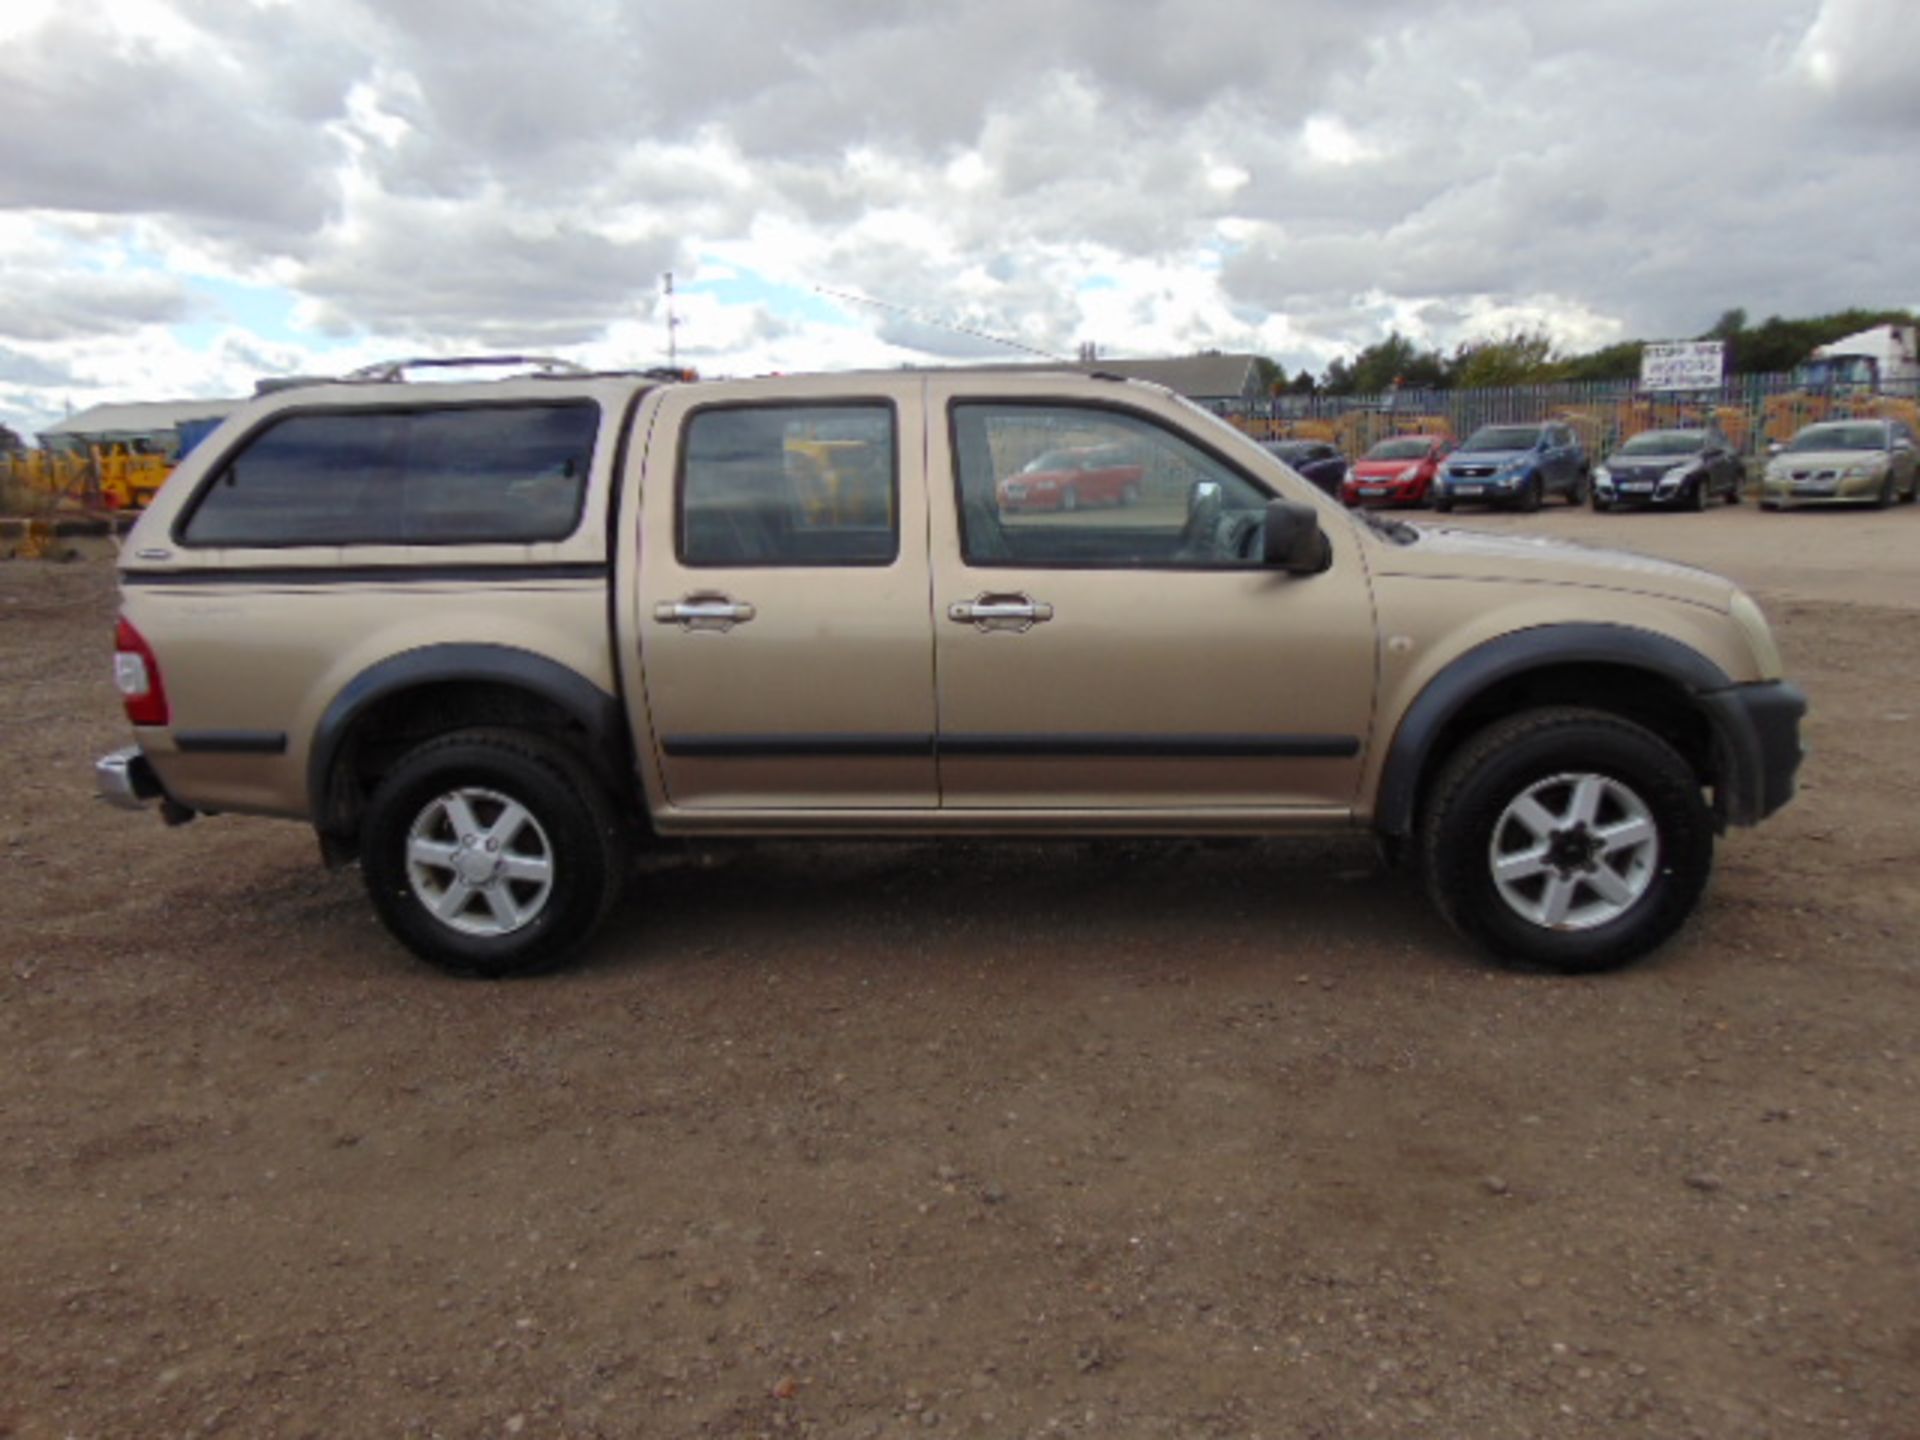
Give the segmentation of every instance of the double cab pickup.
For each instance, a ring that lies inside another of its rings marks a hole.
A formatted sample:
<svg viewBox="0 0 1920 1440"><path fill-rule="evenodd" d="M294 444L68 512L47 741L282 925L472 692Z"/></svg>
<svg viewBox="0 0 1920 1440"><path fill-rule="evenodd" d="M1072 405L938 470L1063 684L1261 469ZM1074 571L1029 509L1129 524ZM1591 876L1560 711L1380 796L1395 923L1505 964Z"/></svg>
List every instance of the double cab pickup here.
<svg viewBox="0 0 1920 1440"><path fill-rule="evenodd" d="M496 976L548 967L584 945L620 891L634 849L672 837L1261 835L1320 830L1371 832L1417 869L1448 920L1493 952L1569 972L1619 965L1667 939L1696 906L1723 826L1757 823L1792 795L1803 706L1755 602L1721 577L1643 557L1408 524L1343 507L1225 422L1161 388L1098 374L908 371L690 383L558 368L496 380L421 383L398 365L366 378L282 387L248 402L178 467L124 544L115 673L137 743L96 763L103 793L177 821L212 812L292 818L314 827L329 862L359 864L378 915L405 946L450 970Z"/></svg>

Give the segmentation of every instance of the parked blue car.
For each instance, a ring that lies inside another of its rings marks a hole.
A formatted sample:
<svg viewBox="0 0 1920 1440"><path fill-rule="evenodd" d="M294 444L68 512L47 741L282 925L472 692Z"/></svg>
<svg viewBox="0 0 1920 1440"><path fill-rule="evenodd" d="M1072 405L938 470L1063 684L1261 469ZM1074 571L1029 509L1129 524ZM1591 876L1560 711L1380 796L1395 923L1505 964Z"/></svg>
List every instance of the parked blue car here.
<svg viewBox="0 0 1920 1440"><path fill-rule="evenodd" d="M1448 511L1457 503L1482 503L1535 511L1548 495L1561 495L1572 505L1584 505L1590 487L1591 463L1573 429L1561 421L1533 424L1484 426L1474 432L1448 459L1435 481L1434 509Z"/></svg>

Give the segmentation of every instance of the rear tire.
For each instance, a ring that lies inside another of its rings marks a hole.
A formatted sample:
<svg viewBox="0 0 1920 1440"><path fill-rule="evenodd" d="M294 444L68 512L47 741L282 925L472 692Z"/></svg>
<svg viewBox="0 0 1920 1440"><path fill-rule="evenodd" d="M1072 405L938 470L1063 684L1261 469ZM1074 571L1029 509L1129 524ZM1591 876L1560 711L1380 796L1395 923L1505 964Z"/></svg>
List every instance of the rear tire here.
<svg viewBox="0 0 1920 1440"><path fill-rule="evenodd" d="M1602 711L1550 707L1497 722L1469 741L1446 763L1432 792L1421 830L1423 869L1435 903L1454 928L1498 955L1567 974L1613 969L1646 954L1674 934L1693 911L1711 871L1715 830L1698 781L1684 759L1654 733Z"/></svg>
<svg viewBox="0 0 1920 1440"><path fill-rule="evenodd" d="M569 752L534 735L512 730L467 730L429 740L402 757L378 784L362 828L361 859L370 899L388 930L416 955L450 972L492 978L539 972L561 963L585 943L617 899L627 871L627 835L603 789Z"/></svg>

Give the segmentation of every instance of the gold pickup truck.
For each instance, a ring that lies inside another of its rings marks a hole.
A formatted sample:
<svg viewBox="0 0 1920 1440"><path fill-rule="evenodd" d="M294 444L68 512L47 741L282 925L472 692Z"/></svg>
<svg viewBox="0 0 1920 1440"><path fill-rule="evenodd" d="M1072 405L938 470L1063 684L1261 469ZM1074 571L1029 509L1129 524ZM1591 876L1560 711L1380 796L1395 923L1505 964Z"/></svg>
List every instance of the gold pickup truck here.
<svg viewBox="0 0 1920 1440"><path fill-rule="evenodd" d="M1720 577L1639 556L1406 524L1344 509L1230 426L1158 387L1094 374L906 371L698 383L571 372L467 383L414 383L396 367L378 379L283 388L245 406L180 466L126 541L115 673L138 743L97 762L102 793L177 821L215 811L295 818L313 825L330 863L360 862L375 908L400 942L447 969L496 976L548 967L585 943L619 891L632 849L661 837L1251 835L1359 829L1417 865L1446 917L1493 952L1568 972L1617 966L1679 928L1707 883L1717 831L1760 821L1792 796L1803 708L1756 604ZM1124 505L1009 505L1007 480L1062 451L1110 456L1131 478Z"/></svg>

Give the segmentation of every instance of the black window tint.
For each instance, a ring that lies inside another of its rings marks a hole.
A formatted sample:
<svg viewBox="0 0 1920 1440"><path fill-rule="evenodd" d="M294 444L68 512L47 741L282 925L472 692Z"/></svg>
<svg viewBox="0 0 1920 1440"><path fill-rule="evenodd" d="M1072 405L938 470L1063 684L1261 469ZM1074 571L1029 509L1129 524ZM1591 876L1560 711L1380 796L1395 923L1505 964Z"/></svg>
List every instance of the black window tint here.
<svg viewBox="0 0 1920 1440"><path fill-rule="evenodd" d="M408 452L401 509L404 537L410 544L461 541L525 542L561 538L574 530L590 464L598 413L592 404L426 411L408 419Z"/></svg>
<svg viewBox="0 0 1920 1440"><path fill-rule="evenodd" d="M249 546L516 543L561 539L577 526L598 423L599 408L589 402L554 405L507 405L452 409L295 415L270 425L224 464L185 522L185 544Z"/></svg>
<svg viewBox="0 0 1920 1440"><path fill-rule="evenodd" d="M680 506L680 558L689 566L829 566L890 564L898 554L894 413L886 404L828 406L739 406L696 411L685 428Z"/></svg>
<svg viewBox="0 0 1920 1440"><path fill-rule="evenodd" d="M403 446L404 417L398 414L296 415L270 426L224 463L213 483L202 494L185 527L184 540L196 545L313 544L398 540L398 506L392 503Z"/></svg>

